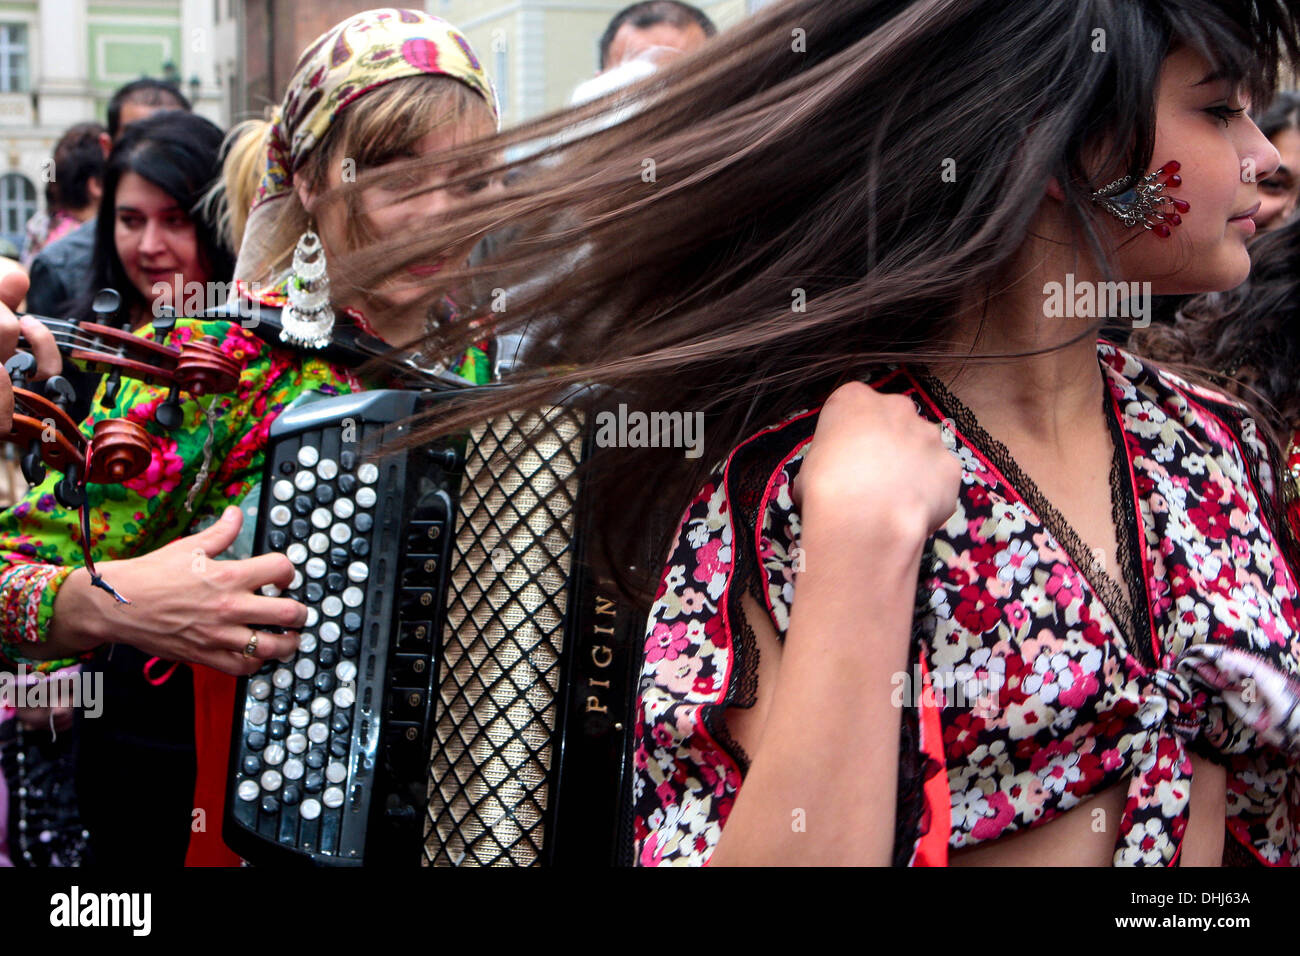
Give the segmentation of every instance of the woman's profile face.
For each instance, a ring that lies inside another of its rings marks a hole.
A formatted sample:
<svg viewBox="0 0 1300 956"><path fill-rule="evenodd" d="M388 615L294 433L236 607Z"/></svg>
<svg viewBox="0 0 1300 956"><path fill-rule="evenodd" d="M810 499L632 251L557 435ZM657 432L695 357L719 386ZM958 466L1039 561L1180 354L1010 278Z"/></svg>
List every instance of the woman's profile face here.
<svg viewBox="0 0 1300 956"><path fill-rule="evenodd" d="M156 285L160 283L173 289L179 281L181 290L190 282L206 283L209 278L202 264L197 233L192 219L176 200L163 190L134 172L126 172L119 181L115 198L114 240L118 256L131 283L147 302L154 303Z"/></svg>
<svg viewBox="0 0 1300 956"><path fill-rule="evenodd" d="M1116 255L1125 279L1151 281L1153 294L1178 294L1227 290L1240 284L1250 274L1247 242L1256 230L1254 218L1263 202L1259 182L1273 175L1279 164L1279 153L1244 111L1249 105L1230 81L1213 78L1211 69L1202 56L1184 47L1168 56L1162 69L1158 94L1153 170L1177 160L1181 185L1167 188L1167 194L1189 204L1168 239L1138 227L1127 229L1108 216L1103 220L1120 246Z"/></svg>
<svg viewBox="0 0 1300 956"><path fill-rule="evenodd" d="M1293 127L1286 127L1269 138L1280 154L1280 164L1273 174L1259 181L1261 208L1254 218L1259 234L1283 226L1295 214L1300 196L1300 130Z"/></svg>

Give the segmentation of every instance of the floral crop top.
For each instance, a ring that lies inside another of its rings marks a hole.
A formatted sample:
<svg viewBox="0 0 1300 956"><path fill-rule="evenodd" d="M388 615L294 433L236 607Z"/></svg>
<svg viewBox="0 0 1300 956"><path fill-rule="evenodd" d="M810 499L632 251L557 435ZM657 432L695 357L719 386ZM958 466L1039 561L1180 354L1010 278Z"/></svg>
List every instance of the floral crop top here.
<svg viewBox="0 0 1300 956"><path fill-rule="evenodd" d="M1187 821L1193 751L1228 768L1227 843L1267 865L1300 863L1300 772L1294 752L1300 737L1300 588L1283 552L1290 553L1274 475L1238 404L1168 374L1104 342L1098 348L1117 454L1117 532L1139 591L1131 605L1055 522L999 447L908 368L896 369L874 385L911 396L923 416L943 425L944 440L963 465L963 480L954 516L929 541L920 566L910 668L935 688L978 687L978 693L921 695L917 707L904 706L894 860L900 864L943 863L947 849L969 847L1043 824L1117 783L1128 790L1113 857L1114 865L1176 866ZM705 864L713 852L747 767L747 757L725 732L723 708L752 705L756 689L755 650L740 605L751 593L784 640L800 565L799 518L789 492L817 423L814 409L757 434L733 451L686 509L648 621L634 741L634 848L640 865Z"/></svg>

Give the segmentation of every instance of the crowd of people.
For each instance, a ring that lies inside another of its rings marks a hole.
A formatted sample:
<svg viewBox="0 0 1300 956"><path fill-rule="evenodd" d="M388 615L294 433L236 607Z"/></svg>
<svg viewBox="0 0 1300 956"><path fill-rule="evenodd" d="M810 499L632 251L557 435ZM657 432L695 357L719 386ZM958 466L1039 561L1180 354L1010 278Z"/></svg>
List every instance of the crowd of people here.
<svg viewBox="0 0 1300 956"><path fill-rule="evenodd" d="M783 0L722 34L700 10L675 0L647 0L619 12L600 40L601 73L563 111L502 130L493 83L456 27L420 11L388 8L351 16L308 45L273 112L223 133L167 84L141 79L112 97L106 123L73 126L56 146L57 185L18 265L0 278L0 352L32 351L38 379L63 374L78 388L82 429L124 418L150 434L152 461L137 479L85 486L87 520L55 497L52 473L0 515L0 663L43 680L80 669L104 676L102 717L30 708L0 726L0 763L9 779L9 853L15 865L239 863L219 837L236 679L297 648L308 609L283 595L296 570L285 555L251 553L270 423L311 400L394 384L383 364L350 364L326 347L341 335L364 336L479 390L418 432L429 439L597 381L634 407L705 415L702 456L653 447L604 448L588 480L600 544L591 560L646 616L625 834L638 864L1189 865L1300 864L1300 332L1294 325L1300 221L1300 96L1278 90L1279 71L1300 61L1300 3L1040 0L1011 18L995 0ZM72 369L39 316L94 319L97 292L117 290L121 326L153 341L160 295L191 286L228 292L206 315L182 310L167 341L211 340L242 369L235 390L183 401L173 428L156 422L167 388ZM1159 300L1154 324L1124 328L1099 303L1117 283ZM277 338L218 314L239 304L269 316ZM1044 294L1067 279L1089 297L1049 314ZM0 377L0 428L9 428L13 396Z"/></svg>

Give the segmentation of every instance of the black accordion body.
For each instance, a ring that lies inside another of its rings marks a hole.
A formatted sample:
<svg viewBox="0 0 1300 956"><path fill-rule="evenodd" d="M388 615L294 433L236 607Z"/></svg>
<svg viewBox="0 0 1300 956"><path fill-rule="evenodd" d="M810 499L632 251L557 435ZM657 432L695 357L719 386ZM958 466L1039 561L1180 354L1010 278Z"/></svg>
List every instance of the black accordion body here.
<svg viewBox="0 0 1300 956"><path fill-rule="evenodd" d="M630 862L631 826L628 778L635 685L643 624L586 570L582 544L588 531L577 469L592 448L581 414L563 405L494 419L464 435L375 458L367 454L404 436L404 421L439 399L435 392L373 391L319 401L284 413L271 425L254 552L281 551L297 569L287 595L310 608L299 650L289 659L274 660L238 685L223 836L232 848L253 863L301 862L322 865L611 865Z"/></svg>

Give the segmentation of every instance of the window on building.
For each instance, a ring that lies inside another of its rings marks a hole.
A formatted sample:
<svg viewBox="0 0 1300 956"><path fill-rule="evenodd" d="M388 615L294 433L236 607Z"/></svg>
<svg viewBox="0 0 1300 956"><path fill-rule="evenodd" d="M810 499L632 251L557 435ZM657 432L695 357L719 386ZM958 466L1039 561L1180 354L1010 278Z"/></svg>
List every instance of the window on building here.
<svg viewBox="0 0 1300 956"><path fill-rule="evenodd" d="M37 195L35 187L28 178L20 173L10 173L0 176L0 247L9 247L2 250L5 255L16 255L21 249L27 220L37 212Z"/></svg>
<svg viewBox="0 0 1300 956"><path fill-rule="evenodd" d="M0 92L25 92L28 87L28 50L27 27L23 24L0 24Z"/></svg>

